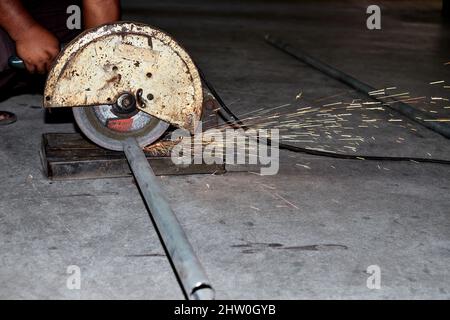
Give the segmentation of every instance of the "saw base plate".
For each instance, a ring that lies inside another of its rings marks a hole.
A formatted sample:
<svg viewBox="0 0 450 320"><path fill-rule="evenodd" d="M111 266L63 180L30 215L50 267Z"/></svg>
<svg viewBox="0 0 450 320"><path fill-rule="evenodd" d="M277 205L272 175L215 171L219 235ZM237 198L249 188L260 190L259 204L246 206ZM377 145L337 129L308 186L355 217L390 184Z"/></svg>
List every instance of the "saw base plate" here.
<svg viewBox="0 0 450 320"><path fill-rule="evenodd" d="M43 134L41 152L41 159L45 174L49 179L56 180L69 180L92 179L123 177L132 176L127 160L123 152L111 151L99 147L87 140L81 135L77 133L47 133ZM156 175L181 175L204 174L222 174L226 172L225 165L214 164L210 165L205 164L191 165L186 167L175 165L167 154L164 148L159 155L156 148L150 153L146 153L147 158Z"/></svg>

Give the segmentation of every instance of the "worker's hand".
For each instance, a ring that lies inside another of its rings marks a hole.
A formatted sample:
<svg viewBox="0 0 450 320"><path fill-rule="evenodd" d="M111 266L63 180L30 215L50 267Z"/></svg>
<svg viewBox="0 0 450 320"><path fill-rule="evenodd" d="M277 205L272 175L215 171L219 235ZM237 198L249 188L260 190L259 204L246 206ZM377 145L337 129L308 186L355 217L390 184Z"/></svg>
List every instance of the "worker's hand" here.
<svg viewBox="0 0 450 320"><path fill-rule="evenodd" d="M59 41L54 35L40 25L35 24L25 33L16 39L16 47L17 55L23 60L28 71L32 73L36 73L45 74L51 67L53 62L60 50Z"/></svg>

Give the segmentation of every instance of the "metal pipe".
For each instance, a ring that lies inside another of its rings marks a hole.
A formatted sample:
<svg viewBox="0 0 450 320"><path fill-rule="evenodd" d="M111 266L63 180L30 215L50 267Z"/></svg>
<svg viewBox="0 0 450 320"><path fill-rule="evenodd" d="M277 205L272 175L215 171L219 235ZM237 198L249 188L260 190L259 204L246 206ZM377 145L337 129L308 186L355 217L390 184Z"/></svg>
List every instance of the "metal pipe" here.
<svg viewBox="0 0 450 320"><path fill-rule="evenodd" d="M198 300L209 300L214 299L214 291L209 281L203 268L186 236L184 231L169 204L150 165L147 160L144 153L134 138L124 140L123 145L124 151L141 191L147 205L162 239L185 292L189 299Z"/></svg>
<svg viewBox="0 0 450 320"><path fill-rule="evenodd" d="M342 82L351 87L375 100L385 103L386 102L371 95L369 93L376 90L376 89L341 71L331 66L320 61L299 49L294 48L282 40L274 37L270 35L266 35L265 39L269 44L291 56L305 63L331 77ZM396 99L390 99L395 101L395 105L384 105L398 112L411 120L416 122L438 133L447 138L450 138L450 125L431 120L436 120L428 114Z"/></svg>

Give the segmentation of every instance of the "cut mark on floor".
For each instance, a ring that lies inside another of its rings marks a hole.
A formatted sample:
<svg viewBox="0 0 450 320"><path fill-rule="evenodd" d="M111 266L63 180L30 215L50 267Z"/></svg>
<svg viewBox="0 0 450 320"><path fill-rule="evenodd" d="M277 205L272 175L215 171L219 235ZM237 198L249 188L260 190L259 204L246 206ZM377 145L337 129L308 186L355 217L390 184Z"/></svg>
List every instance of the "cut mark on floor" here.
<svg viewBox="0 0 450 320"><path fill-rule="evenodd" d="M130 255L126 255L126 257L138 258L139 257L166 257L166 255L161 253L151 253L147 254L138 254Z"/></svg>
<svg viewBox="0 0 450 320"><path fill-rule="evenodd" d="M279 243L253 243L249 242L244 244L231 245L231 248L243 248L242 253L246 254L257 253L262 251L266 249L277 249L299 251L323 251L344 250L348 250L347 246L339 244L321 244L298 246L285 246Z"/></svg>

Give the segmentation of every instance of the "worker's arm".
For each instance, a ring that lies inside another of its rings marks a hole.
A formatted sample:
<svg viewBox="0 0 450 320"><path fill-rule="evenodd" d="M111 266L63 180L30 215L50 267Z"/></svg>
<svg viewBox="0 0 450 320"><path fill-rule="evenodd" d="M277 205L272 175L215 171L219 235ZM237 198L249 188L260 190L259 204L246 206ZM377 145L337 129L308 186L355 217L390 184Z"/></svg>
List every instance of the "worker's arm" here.
<svg viewBox="0 0 450 320"><path fill-rule="evenodd" d="M7 31L7 32L15 42L17 55L24 60L27 69L31 72L36 72L43 73L49 69L52 62L59 52L59 44L57 38L47 30L36 22L23 6L20 0L0 0L0 26Z"/></svg>
<svg viewBox="0 0 450 320"><path fill-rule="evenodd" d="M103 24L112 22L120 20L120 0L83 0L83 12L84 26L86 29L96 27Z"/></svg>

